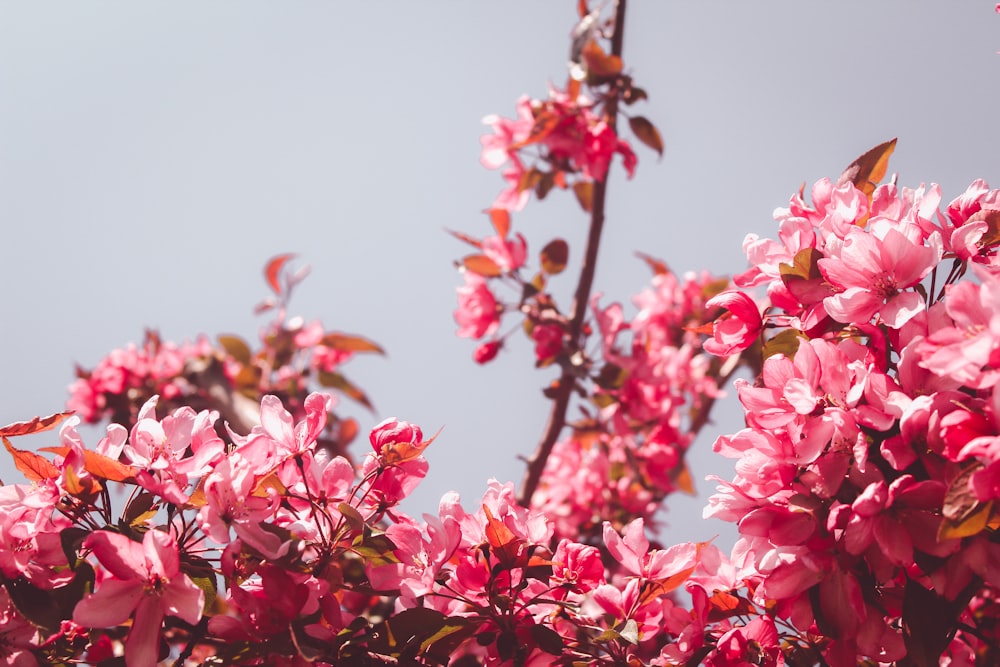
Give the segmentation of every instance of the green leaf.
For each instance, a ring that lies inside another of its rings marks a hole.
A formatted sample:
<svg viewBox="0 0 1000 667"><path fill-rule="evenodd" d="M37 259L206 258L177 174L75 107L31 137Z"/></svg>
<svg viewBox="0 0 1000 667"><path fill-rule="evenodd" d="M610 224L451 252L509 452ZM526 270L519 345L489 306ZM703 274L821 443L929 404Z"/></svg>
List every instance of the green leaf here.
<svg viewBox="0 0 1000 667"><path fill-rule="evenodd" d="M565 646L563 638L553 629L545 625L539 625L537 624L530 627L530 632L533 639L543 651L556 656L560 656Z"/></svg>

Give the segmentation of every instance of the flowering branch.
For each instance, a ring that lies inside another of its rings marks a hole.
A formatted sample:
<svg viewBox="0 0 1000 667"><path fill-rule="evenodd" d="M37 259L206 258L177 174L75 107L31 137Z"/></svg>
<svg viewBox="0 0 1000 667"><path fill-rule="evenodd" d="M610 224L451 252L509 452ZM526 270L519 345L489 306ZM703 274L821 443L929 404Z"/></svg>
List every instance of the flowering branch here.
<svg viewBox="0 0 1000 667"><path fill-rule="evenodd" d="M558 382L550 416L543 435L535 452L527 462L527 468L518 498L521 505L528 506L541 479L546 462L559 436L566 424L566 415L577 374L576 361L581 359L579 354L571 354L569 363L565 365ZM572 306L569 334L571 345L580 350L585 315L590 299L601 236L605 220L605 206L607 190L607 176L594 184L590 224L586 252ZM619 0L617 4L611 41L611 55L618 58L622 56L623 46L626 0ZM606 122L612 131L616 131L618 96L610 96L605 107Z"/></svg>

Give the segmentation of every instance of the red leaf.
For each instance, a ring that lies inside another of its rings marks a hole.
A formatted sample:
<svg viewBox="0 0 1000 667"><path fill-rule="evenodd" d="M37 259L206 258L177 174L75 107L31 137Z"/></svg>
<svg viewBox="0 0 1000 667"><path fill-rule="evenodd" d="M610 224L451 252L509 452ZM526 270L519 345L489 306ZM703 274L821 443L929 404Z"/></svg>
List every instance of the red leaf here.
<svg viewBox="0 0 1000 667"><path fill-rule="evenodd" d="M40 481L46 479L57 479L60 474L59 470L49 461L43 457L33 452L17 449L13 447L7 437L3 434L2 439L7 450L13 457L16 468L30 481Z"/></svg>
<svg viewBox="0 0 1000 667"><path fill-rule="evenodd" d="M266 281L276 295L281 295L282 289L279 278L281 270L287 262L296 256L293 252L272 257L268 262L264 272Z"/></svg>
<svg viewBox="0 0 1000 667"><path fill-rule="evenodd" d="M482 249L482 243L480 240L465 234L464 233L451 230L445 230L449 233L458 239L475 247L478 249Z"/></svg>
<svg viewBox="0 0 1000 667"><path fill-rule="evenodd" d="M489 508L484 505L483 509L487 516L487 524L485 533L492 552L503 566L510 567L515 565L523 548L523 541L519 538L504 524L493 516Z"/></svg>
<svg viewBox="0 0 1000 667"><path fill-rule="evenodd" d="M586 212L591 213L593 201L593 182L578 181L572 185L574 193L582 209Z"/></svg>
<svg viewBox="0 0 1000 667"><path fill-rule="evenodd" d="M620 74L623 68L623 63L620 57L607 54L595 40L591 40L583 47L582 56L589 78L598 80L611 78Z"/></svg>
<svg viewBox="0 0 1000 667"><path fill-rule="evenodd" d="M420 456L423 452L436 438L440 432L440 430L427 440L419 443L402 442L390 443L383 446L379 454L382 463L387 466L396 465L412 460Z"/></svg>
<svg viewBox="0 0 1000 667"><path fill-rule="evenodd" d="M502 270L496 262L485 255L478 254L476 255L470 255L463 258L462 262L466 269L484 277L496 277L502 275Z"/></svg>
<svg viewBox="0 0 1000 667"><path fill-rule="evenodd" d="M641 252L636 252L636 256L645 261L655 274L653 275L663 275L671 272L668 267L663 261Z"/></svg>
<svg viewBox="0 0 1000 667"><path fill-rule="evenodd" d="M874 191L884 176L887 170L889 158L893 152L897 142L896 137L875 147L858 158L843 172L837 182L838 187L850 181L855 187L864 192L870 204ZM860 226L865 225L868 219L867 215L856 223Z"/></svg>
<svg viewBox="0 0 1000 667"><path fill-rule="evenodd" d="M65 418L73 414L72 410L67 412L59 413L44 417L37 417L25 422L16 422L0 428L0 436L12 437L44 432L52 429L56 426Z"/></svg>
<svg viewBox="0 0 1000 667"><path fill-rule="evenodd" d="M578 12L581 19L585 18L589 13L589 9L587 5L587 0L578 0Z"/></svg>
<svg viewBox="0 0 1000 667"><path fill-rule="evenodd" d="M96 477L107 480L121 482L135 477L136 469L130 466L91 450L83 450L85 470ZM67 456L70 451L68 446L42 448L42 451L50 452L63 457Z"/></svg>
<svg viewBox="0 0 1000 667"><path fill-rule="evenodd" d="M629 124L632 131L640 141L657 152L661 157L664 150L664 146L662 138L656 127L647 119L641 116L634 116L629 119Z"/></svg>
<svg viewBox="0 0 1000 667"><path fill-rule="evenodd" d="M489 213L492 224L500 237L505 239L509 233L510 227L510 216L509 211L502 209L490 209Z"/></svg>
<svg viewBox="0 0 1000 667"><path fill-rule="evenodd" d="M385 355L384 349L376 343L360 336L334 332L326 334L322 340L322 344L337 350L351 352L372 352Z"/></svg>
<svg viewBox="0 0 1000 667"><path fill-rule="evenodd" d="M545 246L541 251L540 255L541 267L544 272L550 275L555 275L563 271L566 267L568 260L568 254L569 250L567 242L561 239L554 239Z"/></svg>

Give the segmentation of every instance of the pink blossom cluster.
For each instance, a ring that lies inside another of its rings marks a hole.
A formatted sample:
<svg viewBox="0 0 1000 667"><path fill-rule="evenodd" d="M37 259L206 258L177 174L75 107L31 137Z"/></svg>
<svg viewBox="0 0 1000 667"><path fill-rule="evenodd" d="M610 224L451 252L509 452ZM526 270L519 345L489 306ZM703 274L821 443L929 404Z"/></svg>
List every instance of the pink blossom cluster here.
<svg viewBox="0 0 1000 667"><path fill-rule="evenodd" d="M76 430L78 417L63 421L58 446L43 449L51 458L14 447L8 438L53 428L65 414L0 428L15 465L34 483L2 485L3 583L0 587L0 654L8 664L28 666L82 660L96 665L123 653L127 667L152 667L169 655L174 664L272 665L439 664L462 659L488 665L541 665L570 661L586 664L655 659L675 638L670 628L691 625L669 592L689 581L728 581L724 559L711 545L684 544L664 549L649 544L640 518L617 531L608 522L602 527L603 548L567 539L553 540L553 526L543 514L517 505L512 485L492 482L473 513L465 511L454 493L444 496L437 515L415 521L397 508L428 470L423 452L430 443L417 426L390 418L370 432L371 450L359 466L318 446L330 397L312 393L305 401L305 418L296 421L274 395L263 398L260 424L244 437L231 432L228 446L216 432L216 414L183 407L158 420L151 400L130 432L113 423L96 447L88 450Z"/></svg>
<svg viewBox="0 0 1000 667"><path fill-rule="evenodd" d="M532 505L554 520L558 536L597 534L605 520L620 528L637 516L650 522L665 496L677 490L693 491L683 460L715 399L720 395L721 375L732 371L702 349L704 337L697 327L719 314L711 299L729 283L705 272L679 277L662 267L652 279L652 285L633 299L638 312L629 322L620 303L601 307L595 297L592 304L601 338L603 366L597 371L591 399L595 409L573 426L572 434L556 443Z"/></svg>
<svg viewBox="0 0 1000 667"><path fill-rule="evenodd" d="M621 155L625 169L631 178L638 160L628 143L620 138L604 118L594 112L595 102L579 92L579 86L571 86L565 91L550 87L548 100L533 100L524 95L516 104L517 116L513 120L490 114L482 120L493 132L482 137L481 164L490 169L504 169L503 176L508 186L493 203L494 209L521 210L526 204L532 190L545 183L539 191L540 197L554 185L566 187L566 175L573 176L581 182L603 182L614 154ZM528 146L536 146L538 153L534 158L535 166L525 167L525 151ZM539 170L537 164L546 165L546 171Z"/></svg>
<svg viewBox="0 0 1000 667"><path fill-rule="evenodd" d="M249 343L234 335L221 335L215 344L205 336L180 344L162 340L156 332L147 331L142 346L131 344L108 354L91 370L77 369L78 379L69 386L70 397L66 405L88 423L97 423L106 419L130 429L141 417L139 411L154 395L162 412L188 405L197 411L214 410L220 413L237 433L245 434L260 421L258 403L263 395L276 394L298 419L304 417L304 399L317 385L336 390L370 408L367 396L341 373L342 366L360 352L382 352L378 345L362 337L325 329L318 319L308 323L300 317L287 317L287 303L292 289L305 275L304 270L287 276L285 263L291 256L279 256L268 263L267 275L278 298L265 301L257 311L276 309L276 317L259 331L259 349L252 350ZM324 445L341 452L355 435L358 427L353 419L340 420L331 411Z"/></svg>
<svg viewBox="0 0 1000 667"><path fill-rule="evenodd" d="M939 186L906 189L888 183L865 193L847 178L836 184L824 179L813 187L811 205L799 195L775 214L780 227L777 241L750 235L744 244L752 267L736 279L742 286L766 286L772 305L764 317L763 370L755 383L737 380L736 387L746 415L746 429L717 439L714 450L737 461L735 479L720 484L704 515L737 523L741 535L731 559L752 600L801 633L825 637L821 646L825 662L833 667L853 665L861 658L884 664L907 659L924 664L983 665L1000 641L995 616L996 585L1000 585L1000 548L994 502L1000 494L1000 273L997 257L1000 193L978 180L942 210ZM749 328L760 327L751 315L732 313Z"/></svg>
<svg viewBox="0 0 1000 667"><path fill-rule="evenodd" d="M189 360L212 356L213 347L206 337L200 337L194 342L175 343L161 340L154 332L147 332L142 345L130 344L123 348L113 350L91 370L77 369L78 378L69 386L70 398L67 406L73 410L87 423L97 423L106 417L127 411L128 405L138 397L147 398L154 394L162 396L165 400L174 400L190 392L190 385L184 378L184 369Z"/></svg>

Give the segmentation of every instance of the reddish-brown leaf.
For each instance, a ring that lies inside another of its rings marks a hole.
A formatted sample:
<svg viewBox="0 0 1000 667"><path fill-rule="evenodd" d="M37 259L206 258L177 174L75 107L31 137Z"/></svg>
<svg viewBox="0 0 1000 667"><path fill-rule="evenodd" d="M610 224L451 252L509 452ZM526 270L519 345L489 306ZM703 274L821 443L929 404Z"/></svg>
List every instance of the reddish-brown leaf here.
<svg viewBox="0 0 1000 667"><path fill-rule="evenodd" d="M554 239L547 244L541 251L540 256L541 267L544 272L550 275L555 275L562 272L565 269L568 262L568 256L569 248L567 242L561 239Z"/></svg>
<svg viewBox="0 0 1000 667"><path fill-rule="evenodd" d="M436 438L440 432L440 430L433 436L425 441L419 443L403 442L395 442L384 445L378 455L385 466L393 465L397 465L416 458L420 456L423 452Z"/></svg>
<svg viewBox="0 0 1000 667"><path fill-rule="evenodd" d="M370 410L374 410L374 407L364 392L340 373L334 372L320 371L318 375L318 380L321 386L337 389L344 394Z"/></svg>
<svg viewBox="0 0 1000 667"><path fill-rule="evenodd" d="M252 351L248 344L240 336L223 334L216 337L220 346L225 350L227 354L235 359L244 365L250 365L252 358Z"/></svg>
<svg viewBox="0 0 1000 667"><path fill-rule="evenodd" d="M665 262L661 260L641 252L635 252L636 256L646 262L655 275L662 275L671 272Z"/></svg>
<svg viewBox="0 0 1000 667"><path fill-rule="evenodd" d="M577 181L573 186L573 190L578 202L583 210L588 213L592 211L593 201L593 183L588 181Z"/></svg>
<svg viewBox="0 0 1000 667"><path fill-rule="evenodd" d="M293 253L286 253L274 257L269 260L265 267L264 273L266 281L276 295L281 295L283 290L280 281L280 273L285 264L297 255Z"/></svg>
<svg viewBox="0 0 1000 667"><path fill-rule="evenodd" d="M938 529L938 540L959 539L977 534L983 531L989 523L994 505L992 501L981 502L970 486L970 481L973 474L982 469L982 464L977 462L966 463L951 482L945 496L942 508L943 519Z"/></svg>
<svg viewBox="0 0 1000 667"><path fill-rule="evenodd" d="M462 262L466 269L484 277L496 277L502 275L502 271L495 261L485 255L479 254L466 256Z"/></svg>
<svg viewBox="0 0 1000 667"><path fill-rule="evenodd" d="M494 517L489 508L484 504L483 508L487 518L487 525L485 533L493 555L505 566L509 567L515 565L523 550L524 542L519 538L501 521Z"/></svg>
<svg viewBox="0 0 1000 667"><path fill-rule="evenodd" d="M869 150L852 163L842 174L837 181L838 186L850 182L865 193L870 200L875 189L886 173L889 159L898 141L894 138Z"/></svg>
<svg viewBox="0 0 1000 667"><path fill-rule="evenodd" d="M632 131L640 141L657 152L661 157L664 150L664 146L662 138L658 130L649 120L642 116L634 116L629 118L629 124Z"/></svg>
<svg viewBox="0 0 1000 667"><path fill-rule="evenodd" d="M28 480L33 482L48 479L57 479L61 472L49 461L43 457L33 452L17 449L12 446L6 435L2 435L2 439L6 449L13 457L15 466Z"/></svg>
<svg viewBox="0 0 1000 667"><path fill-rule="evenodd" d="M376 343L370 340L360 336L334 332L326 334L322 340L322 344L326 346L340 351L355 352L371 352L385 355L384 349Z"/></svg>
<svg viewBox="0 0 1000 667"><path fill-rule="evenodd" d="M52 429L60 423L65 418L73 414L72 410L67 412L59 413L44 417L37 417L25 422L16 422L0 428L0 436L12 437L25 435L47 431Z"/></svg>
<svg viewBox="0 0 1000 667"><path fill-rule="evenodd" d="M490 209L488 212L493 226L499 236L505 239L509 232L511 223L509 211L502 209Z"/></svg>
<svg viewBox="0 0 1000 667"><path fill-rule="evenodd" d="M578 0L578 12L580 19L585 18L589 13L589 9L586 0Z"/></svg>
<svg viewBox="0 0 1000 667"><path fill-rule="evenodd" d="M446 229L447 232L462 241L478 249L482 249L482 241L466 234L456 231Z"/></svg>
<svg viewBox="0 0 1000 667"><path fill-rule="evenodd" d="M600 80L614 77L621 73L624 65L620 57L607 54L595 40L590 40L583 48L581 55L588 73L588 77L594 80Z"/></svg>
<svg viewBox="0 0 1000 667"><path fill-rule="evenodd" d="M122 482L134 478L137 472L135 468L91 450L84 450L84 469L94 476L105 480ZM68 446L43 447L41 451L50 452L59 456L65 457L71 452Z"/></svg>

